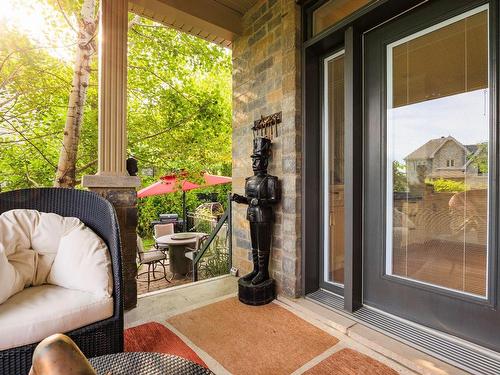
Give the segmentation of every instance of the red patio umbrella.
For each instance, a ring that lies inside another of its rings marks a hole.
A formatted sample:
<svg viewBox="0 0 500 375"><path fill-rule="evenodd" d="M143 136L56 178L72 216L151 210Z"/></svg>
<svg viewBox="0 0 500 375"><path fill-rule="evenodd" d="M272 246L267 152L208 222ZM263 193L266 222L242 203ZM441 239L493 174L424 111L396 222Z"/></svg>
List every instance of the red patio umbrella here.
<svg viewBox="0 0 500 375"><path fill-rule="evenodd" d="M185 195L186 191L217 185L231 183L232 177L212 175L205 172L203 176L205 182L202 186L184 179L182 175L168 175L161 177L159 181L140 190L137 194L138 198L142 198L150 196L168 194L181 191L183 192L183 204L184 226L184 230L186 230L187 221L186 220L186 197Z"/></svg>
<svg viewBox="0 0 500 375"><path fill-rule="evenodd" d="M199 187L211 186L215 185L231 183L233 178L224 176L213 175L206 173L204 173L203 178L204 176L205 183L204 185Z"/></svg>
<svg viewBox="0 0 500 375"><path fill-rule="evenodd" d="M153 184L140 190L137 194L138 198L142 198L150 196L168 194L180 191L184 191L183 192L195 189L200 187L200 185L193 183L189 181L180 179L175 175L168 175L160 178L160 181Z"/></svg>

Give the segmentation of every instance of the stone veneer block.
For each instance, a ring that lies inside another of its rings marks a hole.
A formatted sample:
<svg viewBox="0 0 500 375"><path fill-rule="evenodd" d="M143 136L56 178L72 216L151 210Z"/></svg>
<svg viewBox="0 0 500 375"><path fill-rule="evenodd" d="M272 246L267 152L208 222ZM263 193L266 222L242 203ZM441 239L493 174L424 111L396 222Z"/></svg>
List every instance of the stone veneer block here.
<svg viewBox="0 0 500 375"><path fill-rule="evenodd" d="M140 178L133 176L105 176L96 175L92 176L84 176L83 181L83 186L107 199L114 206L119 224L120 230L122 265L122 272L124 304L125 311L134 308L137 304L137 284L136 280L137 268L136 264L137 222L137 196L136 187L140 185Z"/></svg>

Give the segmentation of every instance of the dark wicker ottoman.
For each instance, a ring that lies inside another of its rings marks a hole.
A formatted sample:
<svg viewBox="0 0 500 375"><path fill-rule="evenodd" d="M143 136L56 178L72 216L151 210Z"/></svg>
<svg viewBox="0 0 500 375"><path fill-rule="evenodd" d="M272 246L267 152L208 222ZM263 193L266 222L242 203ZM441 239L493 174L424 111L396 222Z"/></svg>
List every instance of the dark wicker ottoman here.
<svg viewBox="0 0 500 375"><path fill-rule="evenodd" d="M213 373L208 369L186 359L177 356L158 353L144 352L126 352L124 353L112 354L92 358L89 360L96 371L98 375L173 375L179 374L212 375Z"/></svg>

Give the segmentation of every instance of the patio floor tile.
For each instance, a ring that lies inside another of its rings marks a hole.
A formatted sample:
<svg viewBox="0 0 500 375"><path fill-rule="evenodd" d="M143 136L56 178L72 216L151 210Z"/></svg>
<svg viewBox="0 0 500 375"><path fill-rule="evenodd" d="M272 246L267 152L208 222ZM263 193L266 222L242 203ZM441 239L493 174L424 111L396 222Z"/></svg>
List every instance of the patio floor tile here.
<svg viewBox="0 0 500 375"><path fill-rule="evenodd" d="M338 343L338 339L309 323L287 310L274 303L258 307L247 306L239 302L237 298L230 298L169 318L168 322L197 346L206 352L233 374L289 374L320 354Z"/></svg>
<svg viewBox="0 0 500 375"><path fill-rule="evenodd" d="M309 375L321 375L325 374L336 375L362 375L366 374L375 375L397 375L398 373L394 370L374 359L368 356L351 349L343 349L331 355L309 370L303 373Z"/></svg>

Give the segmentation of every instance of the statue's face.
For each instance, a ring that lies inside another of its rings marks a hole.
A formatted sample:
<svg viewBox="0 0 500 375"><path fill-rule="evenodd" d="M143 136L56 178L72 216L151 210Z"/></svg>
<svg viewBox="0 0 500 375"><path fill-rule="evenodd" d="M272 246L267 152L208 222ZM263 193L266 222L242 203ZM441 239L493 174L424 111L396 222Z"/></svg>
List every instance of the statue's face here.
<svg viewBox="0 0 500 375"><path fill-rule="evenodd" d="M252 156L252 168L254 172L263 171L267 170L268 164L268 159L260 156Z"/></svg>

